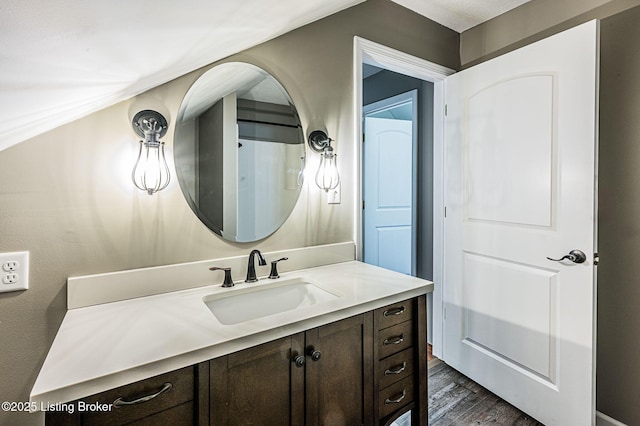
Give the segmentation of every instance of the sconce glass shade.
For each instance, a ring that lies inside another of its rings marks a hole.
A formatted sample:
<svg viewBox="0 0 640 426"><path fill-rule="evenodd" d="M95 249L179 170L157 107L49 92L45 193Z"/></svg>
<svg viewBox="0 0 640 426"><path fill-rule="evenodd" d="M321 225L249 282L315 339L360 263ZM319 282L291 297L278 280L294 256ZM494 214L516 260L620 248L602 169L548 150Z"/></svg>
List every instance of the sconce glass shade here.
<svg viewBox="0 0 640 426"><path fill-rule="evenodd" d="M133 121L133 127L137 134L144 138L140 143L138 156L132 172L132 179L135 186L151 195L167 187L170 181L170 175L169 168L166 161L164 150L164 143L159 139L166 133L168 125L166 120L159 112L148 110L144 110L135 115Z"/></svg>
<svg viewBox="0 0 640 426"><path fill-rule="evenodd" d="M327 192L330 190L334 189L339 185L340 181L337 165L337 155L333 153L333 147L327 146L323 151L321 155L320 164L315 179L317 186Z"/></svg>

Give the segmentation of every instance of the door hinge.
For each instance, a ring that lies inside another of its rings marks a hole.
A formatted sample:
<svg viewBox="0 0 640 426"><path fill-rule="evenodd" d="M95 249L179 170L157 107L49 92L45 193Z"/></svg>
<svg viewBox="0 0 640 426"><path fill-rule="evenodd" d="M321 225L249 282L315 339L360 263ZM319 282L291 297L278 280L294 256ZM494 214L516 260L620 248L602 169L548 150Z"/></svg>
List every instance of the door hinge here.
<svg viewBox="0 0 640 426"><path fill-rule="evenodd" d="M447 116L448 114L448 106L449 105L445 104L444 109L444 115Z"/></svg>
<svg viewBox="0 0 640 426"><path fill-rule="evenodd" d="M366 136L364 132L362 135L362 143L366 142L365 141L365 136Z"/></svg>
<svg viewBox="0 0 640 426"><path fill-rule="evenodd" d="M595 251L593 259L593 263L596 267L599 263L599 254L600 253L596 252Z"/></svg>
<svg viewBox="0 0 640 426"><path fill-rule="evenodd" d="M444 218L448 217L447 216L447 208L448 207L444 206Z"/></svg>
<svg viewBox="0 0 640 426"><path fill-rule="evenodd" d="M362 208L364 211L365 207L365 202L363 199L362 204Z"/></svg>

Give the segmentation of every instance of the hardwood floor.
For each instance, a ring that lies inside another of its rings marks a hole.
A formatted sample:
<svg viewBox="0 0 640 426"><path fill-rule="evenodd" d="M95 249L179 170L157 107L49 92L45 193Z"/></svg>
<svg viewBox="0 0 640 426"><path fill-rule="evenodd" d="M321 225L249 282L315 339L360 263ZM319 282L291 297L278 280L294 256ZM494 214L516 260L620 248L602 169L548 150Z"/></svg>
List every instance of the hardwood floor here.
<svg viewBox="0 0 640 426"><path fill-rule="evenodd" d="M534 426L543 425L471 380L437 359L432 359L429 363L429 406L429 426L438 426L492 425L499 426L503 425Z"/></svg>

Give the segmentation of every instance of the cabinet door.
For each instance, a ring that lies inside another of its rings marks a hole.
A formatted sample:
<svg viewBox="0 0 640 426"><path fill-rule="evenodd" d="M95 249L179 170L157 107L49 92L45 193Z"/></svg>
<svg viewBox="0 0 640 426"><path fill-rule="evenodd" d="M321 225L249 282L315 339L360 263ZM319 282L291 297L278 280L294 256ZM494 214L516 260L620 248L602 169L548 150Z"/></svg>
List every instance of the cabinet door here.
<svg viewBox="0 0 640 426"><path fill-rule="evenodd" d="M370 312L306 331L306 350L307 359L306 366L306 425L311 426L317 425L348 426L372 424L373 398L372 317Z"/></svg>
<svg viewBox="0 0 640 426"><path fill-rule="evenodd" d="M302 355L304 335L301 333L214 359L210 363L210 425L292 425L303 424L304 396L304 366L297 367L294 361L297 356Z"/></svg>

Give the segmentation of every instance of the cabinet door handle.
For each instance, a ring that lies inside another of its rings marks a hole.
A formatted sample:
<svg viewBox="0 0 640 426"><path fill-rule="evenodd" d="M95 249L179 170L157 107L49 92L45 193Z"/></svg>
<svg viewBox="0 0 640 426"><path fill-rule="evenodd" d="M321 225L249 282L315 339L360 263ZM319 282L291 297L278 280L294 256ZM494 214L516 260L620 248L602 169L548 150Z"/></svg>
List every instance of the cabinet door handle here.
<svg viewBox="0 0 640 426"><path fill-rule="evenodd" d="M390 375L396 375L401 373L405 371L407 365L405 361L401 364L396 366L389 369L385 370L384 374L385 376Z"/></svg>
<svg viewBox="0 0 640 426"><path fill-rule="evenodd" d="M118 407L138 404L142 403L147 402L157 397L163 393L170 390L172 387L171 383L168 382L163 384L162 388L157 392L153 394L149 395L130 401L125 400L121 397L117 398L113 403L113 406Z"/></svg>
<svg viewBox="0 0 640 426"><path fill-rule="evenodd" d="M301 355L299 355L294 358L294 362L297 367L303 367L305 364L306 360L305 356Z"/></svg>
<svg viewBox="0 0 640 426"><path fill-rule="evenodd" d="M404 400L406 396L406 389L404 389L400 395L399 394L396 398L390 399L392 398L388 398L385 400L385 404L389 405L390 404L397 404Z"/></svg>
<svg viewBox="0 0 640 426"><path fill-rule="evenodd" d="M319 361L321 357L321 352L317 350L311 350L309 354L313 362L314 361Z"/></svg>
<svg viewBox="0 0 640 426"><path fill-rule="evenodd" d="M386 339L383 341L383 345L396 345L401 344L404 340L404 333L399 336L393 337Z"/></svg>
<svg viewBox="0 0 640 426"><path fill-rule="evenodd" d="M404 310L406 310L404 306L400 306L402 307L385 310L382 314L386 317L391 316L395 316L400 315L406 311Z"/></svg>

